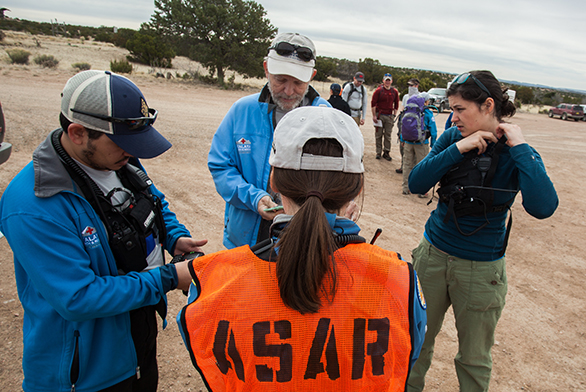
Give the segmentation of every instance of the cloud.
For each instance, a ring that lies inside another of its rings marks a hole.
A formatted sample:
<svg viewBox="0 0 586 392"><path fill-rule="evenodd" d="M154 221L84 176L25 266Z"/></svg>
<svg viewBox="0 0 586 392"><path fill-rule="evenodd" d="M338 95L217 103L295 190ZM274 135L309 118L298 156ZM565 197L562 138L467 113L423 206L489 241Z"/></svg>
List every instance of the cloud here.
<svg viewBox="0 0 586 392"><path fill-rule="evenodd" d="M293 3L280 0L259 0L272 24L282 32L293 31L309 36L316 44L319 55L356 60L373 57L386 65L434 70L455 73L473 69L488 69L501 79L543 84L558 87L586 89L586 52L582 50L584 17L586 13L586 0L559 0L555 2L520 0L493 0L486 2L463 0L420 0L416 2L379 0L364 2L345 0L298 0ZM154 11L154 3L150 0L103 0L99 1L79 0L6 0L4 6L11 9L7 16L49 22L52 18L70 24L126 27L138 29L141 23L148 22Z"/></svg>

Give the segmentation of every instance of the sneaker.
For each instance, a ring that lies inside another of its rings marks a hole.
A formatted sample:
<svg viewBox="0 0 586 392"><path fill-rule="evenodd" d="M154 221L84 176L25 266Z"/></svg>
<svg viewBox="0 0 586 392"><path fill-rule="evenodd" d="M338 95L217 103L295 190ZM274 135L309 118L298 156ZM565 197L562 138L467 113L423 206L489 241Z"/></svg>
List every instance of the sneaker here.
<svg viewBox="0 0 586 392"><path fill-rule="evenodd" d="M388 161L391 161L392 160L392 156L391 158L388 152L384 152L382 157Z"/></svg>
<svg viewBox="0 0 586 392"><path fill-rule="evenodd" d="M400 174L404 173L403 172L402 168L399 168L395 170L396 173Z"/></svg>
<svg viewBox="0 0 586 392"><path fill-rule="evenodd" d="M377 154L376 157L377 160L380 160L381 159L381 155L379 154Z"/></svg>
<svg viewBox="0 0 586 392"><path fill-rule="evenodd" d="M402 193L404 195L410 195L411 194L410 191L403 190Z"/></svg>
<svg viewBox="0 0 586 392"><path fill-rule="evenodd" d="M418 194L419 199L420 198L424 198L428 197L428 196L427 192L426 194Z"/></svg>

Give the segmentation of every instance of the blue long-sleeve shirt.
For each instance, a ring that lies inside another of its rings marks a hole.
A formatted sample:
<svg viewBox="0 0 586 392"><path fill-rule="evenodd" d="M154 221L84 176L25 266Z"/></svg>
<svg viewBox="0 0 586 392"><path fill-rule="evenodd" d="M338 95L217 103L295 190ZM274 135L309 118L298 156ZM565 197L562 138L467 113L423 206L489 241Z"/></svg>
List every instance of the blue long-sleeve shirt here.
<svg viewBox="0 0 586 392"><path fill-rule="evenodd" d="M559 203L558 197L553 184L547 174L540 155L526 143L511 148L505 145L499 156L498 166L492 182L492 188L520 190L524 209L531 215L539 219L547 218L553 214ZM490 213L487 216L490 223L474 235L464 236L456 228L453 215L446 224L443 221L448 209L447 203L438 202L436 209L432 211L425 227L425 237L437 248L449 254L466 259L481 261L491 261L499 258L505 238L507 211ZM454 143L463 138L455 126L445 131L433 146L430 152L411 172L409 178L409 188L412 193L423 194L429 191L446 173L454 165L462 161L464 157ZM458 219L459 227L466 233L471 232L485 222L485 216L463 216ZM512 198L513 193L495 191L493 205L502 205Z"/></svg>

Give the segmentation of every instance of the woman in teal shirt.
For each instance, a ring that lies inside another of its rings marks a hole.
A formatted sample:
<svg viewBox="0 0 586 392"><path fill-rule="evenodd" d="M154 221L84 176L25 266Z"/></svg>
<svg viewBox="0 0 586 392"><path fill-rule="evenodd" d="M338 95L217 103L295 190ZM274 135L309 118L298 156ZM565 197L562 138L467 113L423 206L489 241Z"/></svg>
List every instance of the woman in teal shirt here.
<svg viewBox="0 0 586 392"><path fill-rule="evenodd" d="M428 329L422 351L409 377L408 391L423 391L425 375L431 363L435 339L441 328L446 311L452 305L458 330L459 350L454 360L461 390L471 392L488 390L492 367L491 348L494 342L495 328L505 304L507 285L504 251L508 237L507 226L507 214L517 192L521 191L524 209L539 220L551 216L558 206L558 197L539 154L526 143L522 131L517 125L503 122L503 118L514 116L515 107L494 75L488 71L473 71L456 76L447 92L453 112L452 121L455 125L444 132L433 146L432 150L412 171L409 178L409 188L412 193L424 194L440 181L440 200L426 223L424 235L419 245L413 252L413 262L420 279L427 302ZM476 182L469 180L470 176L480 178Z"/></svg>

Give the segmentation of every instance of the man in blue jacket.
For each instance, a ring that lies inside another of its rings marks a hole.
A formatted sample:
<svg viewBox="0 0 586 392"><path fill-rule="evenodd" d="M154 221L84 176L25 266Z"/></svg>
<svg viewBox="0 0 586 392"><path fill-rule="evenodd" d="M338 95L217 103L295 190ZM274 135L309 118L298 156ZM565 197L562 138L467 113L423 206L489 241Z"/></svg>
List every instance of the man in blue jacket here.
<svg viewBox="0 0 586 392"><path fill-rule="evenodd" d="M270 189L269 182L270 166L268 162L275 126L286 113L299 106L315 106L322 105L331 106L308 84L317 72L314 68L316 59L316 52L314 44L308 37L295 33L281 33L273 41L263 64L268 81L260 93L241 98L232 106L215 133L208 157L208 166L214 180L217 191L226 202L224 224L224 245L229 249L247 244L252 245L269 237L269 229L273 218L281 212L279 196Z"/></svg>
<svg viewBox="0 0 586 392"><path fill-rule="evenodd" d="M161 192L154 187L137 158L152 158L164 152L172 146L152 125L157 117L157 111L149 108L140 90L127 78L109 72L92 70L79 73L70 79L63 90L60 119L62 128L52 132L33 154L33 160L9 184L0 201L0 227L13 251L18 295L24 309L23 330L23 390L28 391L156 391L158 380L156 356L157 312L164 318L166 310L166 292L176 288L187 289L191 280L186 263L165 264L164 249L174 255L198 250L208 241L192 239L188 230L178 222Z"/></svg>

